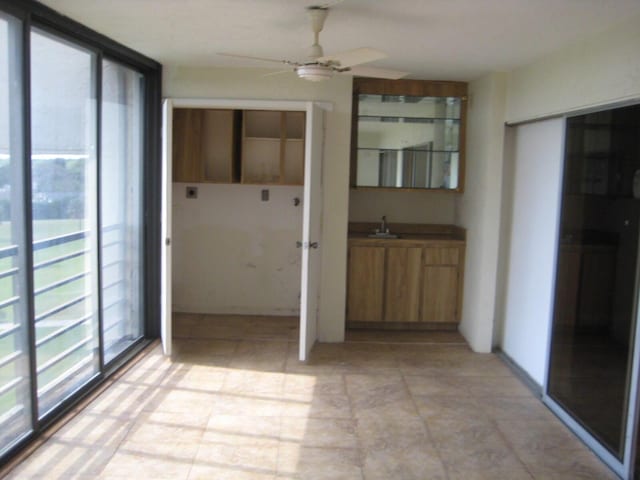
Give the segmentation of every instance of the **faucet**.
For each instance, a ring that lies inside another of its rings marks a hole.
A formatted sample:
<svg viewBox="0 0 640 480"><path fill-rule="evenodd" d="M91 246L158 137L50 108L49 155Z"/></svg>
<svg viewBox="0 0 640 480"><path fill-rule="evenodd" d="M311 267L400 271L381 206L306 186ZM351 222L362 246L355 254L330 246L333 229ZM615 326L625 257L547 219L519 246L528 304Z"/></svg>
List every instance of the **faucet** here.
<svg viewBox="0 0 640 480"><path fill-rule="evenodd" d="M386 220L386 216L382 216L381 223L380 232L383 233L388 233L388 228Z"/></svg>

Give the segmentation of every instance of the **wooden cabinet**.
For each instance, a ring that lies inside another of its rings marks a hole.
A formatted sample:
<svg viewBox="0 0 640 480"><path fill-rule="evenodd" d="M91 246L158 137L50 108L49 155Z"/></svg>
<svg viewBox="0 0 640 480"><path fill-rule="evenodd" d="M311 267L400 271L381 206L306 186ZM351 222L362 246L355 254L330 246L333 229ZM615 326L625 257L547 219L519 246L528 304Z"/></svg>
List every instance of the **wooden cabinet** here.
<svg viewBox="0 0 640 480"><path fill-rule="evenodd" d="M462 254L460 247L452 247L445 244L425 247L424 252L424 264L422 268L423 283L421 316L420 320L424 322L447 323L456 323L459 318L458 313L461 307L461 267L460 262Z"/></svg>
<svg viewBox="0 0 640 480"><path fill-rule="evenodd" d="M461 309L464 256L464 242L458 241L405 240L384 240L360 238L350 240L348 266L347 321L360 326L373 323L382 326L401 328L406 327L447 328L457 325Z"/></svg>
<svg viewBox="0 0 640 480"><path fill-rule="evenodd" d="M383 312L385 256L385 248L372 246L355 246L349 249L348 279L349 291L347 308L351 319L363 321L365 320L377 322L384 320Z"/></svg>
<svg viewBox="0 0 640 480"><path fill-rule="evenodd" d="M420 262L422 254L422 249L418 247L386 247L385 289L384 320L390 322L415 322L419 321L420 285Z"/></svg>
<svg viewBox="0 0 640 480"><path fill-rule="evenodd" d="M351 173L350 181L353 188L432 189L461 192L464 188L467 88L467 83L458 82L415 80L389 80L369 78L355 78L353 82Z"/></svg>
<svg viewBox="0 0 640 480"><path fill-rule="evenodd" d="M230 183L238 180L238 127L240 123L240 112L229 110L201 109L175 109L173 113L173 181L178 182L197 182Z"/></svg>
<svg viewBox="0 0 640 480"><path fill-rule="evenodd" d="M173 110L173 181L178 182L196 182L303 185L304 181L304 146L305 112L271 111L179 108Z"/></svg>
<svg viewBox="0 0 640 480"><path fill-rule="evenodd" d="M275 184L304 184L304 126L305 114L301 112L259 111L245 111L244 115L242 143L242 183Z"/></svg>

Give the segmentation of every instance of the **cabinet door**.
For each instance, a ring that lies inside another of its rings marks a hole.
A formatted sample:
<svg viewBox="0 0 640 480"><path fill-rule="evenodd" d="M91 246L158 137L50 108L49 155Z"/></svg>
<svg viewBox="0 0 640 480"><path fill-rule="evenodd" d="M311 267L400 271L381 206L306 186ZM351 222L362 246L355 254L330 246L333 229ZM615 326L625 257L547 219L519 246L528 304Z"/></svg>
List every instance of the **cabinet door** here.
<svg viewBox="0 0 640 480"><path fill-rule="evenodd" d="M348 281L347 316L348 321L371 321L383 321L384 270L385 258L385 249L381 247L374 247L354 246L349 248Z"/></svg>
<svg viewBox="0 0 640 480"><path fill-rule="evenodd" d="M457 323L458 289L458 267L451 265L427 265L423 267L423 288L421 316L421 321L426 322L449 323Z"/></svg>
<svg viewBox="0 0 640 480"><path fill-rule="evenodd" d="M388 247L386 251L385 296L385 310L384 320L390 322L415 322L419 321L420 275L422 249L414 247Z"/></svg>
<svg viewBox="0 0 640 480"><path fill-rule="evenodd" d="M219 110L211 109L202 111L202 131L201 154L200 160L203 165L203 179L208 182L227 183L233 182L234 176L233 168L234 160L234 110Z"/></svg>
<svg viewBox="0 0 640 480"><path fill-rule="evenodd" d="M203 167L201 159L202 129L202 122L203 110L199 109L174 109L173 114L173 137L172 141L173 169L173 182L200 182L203 177Z"/></svg>

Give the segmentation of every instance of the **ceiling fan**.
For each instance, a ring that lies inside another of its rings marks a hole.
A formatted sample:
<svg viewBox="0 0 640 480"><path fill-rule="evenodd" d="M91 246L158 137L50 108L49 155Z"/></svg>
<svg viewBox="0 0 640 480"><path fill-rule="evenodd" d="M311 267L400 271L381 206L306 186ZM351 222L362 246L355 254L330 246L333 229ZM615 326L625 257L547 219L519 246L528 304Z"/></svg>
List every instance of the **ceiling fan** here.
<svg viewBox="0 0 640 480"><path fill-rule="evenodd" d="M319 42L319 34L322 30L330 8L326 6L310 6L306 8L309 16L314 37L314 42L309 51L309 60L303 61L282 60L226 53L218 53L220 55L271 62L282 63L292 66L294 71L300 78L311 81L322 81L330 79L336 73L343 73L348 72L353 75L389 79L398 79L406 76L408 72L371 67L364 67L360 65L388 57L385 53L372 48L364 47L354 49L331 55L324 55L323 49Z"/></svg>

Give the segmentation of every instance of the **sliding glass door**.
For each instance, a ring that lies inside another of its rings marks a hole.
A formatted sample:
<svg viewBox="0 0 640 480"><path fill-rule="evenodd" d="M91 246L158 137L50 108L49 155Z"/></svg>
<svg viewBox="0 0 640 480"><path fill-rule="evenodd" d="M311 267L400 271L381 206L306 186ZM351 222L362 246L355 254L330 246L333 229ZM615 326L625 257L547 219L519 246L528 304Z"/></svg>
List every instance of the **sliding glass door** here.
<svg viewBox="0 0 640 480"><path fill-rule="evenodd" d="M103 60L102 64L101 153L101 262L103 331L105 359L107 363L142 335L143 301L142 273L144 269L142 254L143 227L142 208L142 178L143 76L136 71L112 61Z"/></svg>
<svg viewBox="0 0 640 480"><path fill-rule="evenodd" d="M105 39L33 2L0 3L0 461L21 447L140 348L150 325L145 323L146 315L159 307L159 283L152 278L155 264L159 265L159 221L152 211L159 211L160 169L148 168L152 159L159 161L159 84L159 64Z"/></svg>
<svg viewBox="0 0 640 480"><path fill-rule="evenodd" d="M638 307L638 256L640 225L640 106L632 106L571 117L567 120L565 162L555 288L555 303L548 380L548 395L576 422L621 463L628 463L629 415L633 411L634 385L632 374Z"/></svg>
<svg viewBox="0 0 640 480"><path fill-rule="evenodd" d="M23 23L16 18L0 12L0 452L6 446L14 443L31 430L31 393L27 298L26 241L24 225L24 150L23 146L22 99L23 88L20 82L22 71L22 51L20 39Z"/></svg>
<svg viewBox="0 0 640 480"><path fill-rule="evenodd" d="M33 257L36 356L37 360L37 388L40 417L99 372L98 301L97 234L97 170L96 153L97 141L96 56L92 52L38 30L31 32L31 161Z"/></svg>

